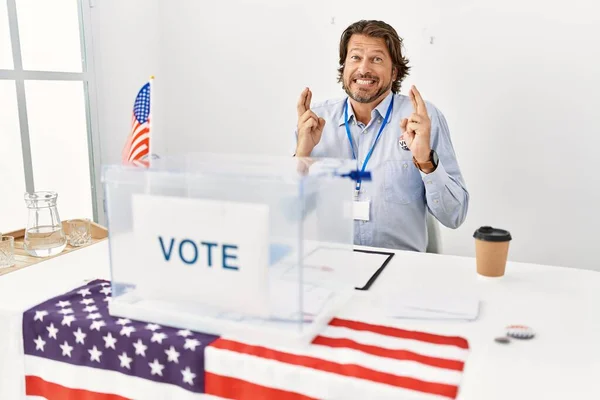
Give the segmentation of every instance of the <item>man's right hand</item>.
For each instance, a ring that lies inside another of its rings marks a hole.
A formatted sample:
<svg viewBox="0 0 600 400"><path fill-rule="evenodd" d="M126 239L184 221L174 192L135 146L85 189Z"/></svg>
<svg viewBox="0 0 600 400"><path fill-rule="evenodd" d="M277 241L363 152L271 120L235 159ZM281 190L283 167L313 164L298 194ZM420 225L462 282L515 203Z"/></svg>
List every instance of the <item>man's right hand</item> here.
<svg viewBox="0 0 600 400"><path fill-rule="evenodd" d="M312 92L306 87L301 94L297 105L298 119L297 132L298 132L296 152L296 156L301 157L309 157L313 149L320 141L325 124L325 120L319 117L309 109L312 97Z"/></svg>

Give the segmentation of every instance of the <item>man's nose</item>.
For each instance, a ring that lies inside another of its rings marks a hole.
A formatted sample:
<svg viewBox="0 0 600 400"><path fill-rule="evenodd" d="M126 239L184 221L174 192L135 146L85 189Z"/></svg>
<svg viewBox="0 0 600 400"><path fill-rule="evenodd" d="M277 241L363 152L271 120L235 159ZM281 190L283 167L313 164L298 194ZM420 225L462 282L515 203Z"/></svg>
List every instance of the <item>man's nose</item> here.
<svg viewBox="0 0 600 400"><path fill-rule="evenodd" d="M360 63L358 67L358 72L364 75L371 72L371 65L369 60L365 58L360 62Z"/></svg>

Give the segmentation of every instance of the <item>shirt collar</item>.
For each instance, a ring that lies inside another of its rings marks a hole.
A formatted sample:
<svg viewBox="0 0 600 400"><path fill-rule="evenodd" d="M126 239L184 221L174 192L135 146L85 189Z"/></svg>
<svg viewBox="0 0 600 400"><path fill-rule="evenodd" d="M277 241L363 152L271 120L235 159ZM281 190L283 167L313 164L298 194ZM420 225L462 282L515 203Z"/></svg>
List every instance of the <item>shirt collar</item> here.
<svg viewBox="0 0 600 400"><path fill-rule="evenodd" d="M389 105L394 94L393 92L390 92L381 102L375 109L381 118L385 118L387 111ZM355 117L353 109L350 102L349 98L347 98L345 104L349 105L348 106L348 122L351 123ZM340 118L338 122L340 127L345 124L344 112L342 107L342 113ZM377 116L375 114L375 119Z"/></svg>

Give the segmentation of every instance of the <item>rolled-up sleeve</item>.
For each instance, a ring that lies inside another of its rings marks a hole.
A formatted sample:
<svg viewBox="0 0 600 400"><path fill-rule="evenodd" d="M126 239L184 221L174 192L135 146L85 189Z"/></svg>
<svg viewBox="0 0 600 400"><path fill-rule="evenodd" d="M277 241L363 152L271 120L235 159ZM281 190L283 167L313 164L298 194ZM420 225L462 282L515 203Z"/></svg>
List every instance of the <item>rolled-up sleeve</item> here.
<svg viewBox="0 0 600 400"><path fill-rule="evenodd" d="M459 167L456 155L451 140L448 126L442 113L432 106L430 111L431 119L431 147L438 154L439 162L435 171L429 174L421 173L425 189L427 206L432 215L445 226L454 229L459 227L464 221L467 215L469 200L469 194Z"/></svg>

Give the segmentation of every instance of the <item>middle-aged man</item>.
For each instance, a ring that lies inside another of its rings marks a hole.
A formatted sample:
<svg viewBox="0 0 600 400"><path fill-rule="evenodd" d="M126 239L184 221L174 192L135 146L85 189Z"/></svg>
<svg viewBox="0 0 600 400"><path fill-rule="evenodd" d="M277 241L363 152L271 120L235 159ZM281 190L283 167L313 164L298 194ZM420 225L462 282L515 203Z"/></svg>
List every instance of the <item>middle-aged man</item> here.
<svg viewBox="0 0 600 400"><path fill-rule="evenodd" d="M424 101L416 87L411 88L408 96L399 94L401 83L408 74L408 60L402 55L402 40L393 27L381 21L363 21L350 25L343 33L340 39L338 80L349 97L337 100L328 100L311 107L312 93L308 87L304 89L297 104L298 120L296 134L296 157L354 158L357 162L357 168L372 171L373 181L357 182L355 197L355 244L360 245L419 251L425 251L427 246L426 214L428 209L444 226L457 229L463 222L468 209L469 195L460 171L445 118L435 106Z"/></svg>

